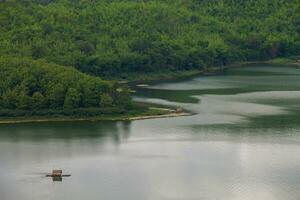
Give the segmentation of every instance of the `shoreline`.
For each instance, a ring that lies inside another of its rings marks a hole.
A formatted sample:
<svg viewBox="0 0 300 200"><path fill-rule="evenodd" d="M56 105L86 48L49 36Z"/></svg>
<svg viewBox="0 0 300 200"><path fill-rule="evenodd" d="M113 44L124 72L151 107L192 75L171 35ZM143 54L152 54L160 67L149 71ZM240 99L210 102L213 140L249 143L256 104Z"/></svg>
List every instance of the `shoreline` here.
<svg viewBox="0 0 300 200"><path fill-rule="evenodd" d="M149 119L164 118L180 117L185 116L190 116L194 115L192 113L184 112L180 112L178 113L174 113L159 115L154 115L144 116L132 117L128 119L131 121L142 120Z"/></svg>
<svg viewBox="0 0 300 200"><path fill-rule="evenodd" d="M145 79L144 80L143 75L139 75L143 77L142 78L137 80L119 81L119 83L123 84L127 84L132 87L133 86L134 87L138 85L142 85L146 84L147 85L153 83L161 82L172 81L185 80L193 77L202 76L206 76L215 75L222 72L232 66L230 65L227 66L211 67L209 69L205 70L198 70L184 71L180 71L173 73L166 72L164 76L155 76L151 77L151 76Z"/></svg>
<svg viewBox="0 0 300 200"><path fill-rule="evenodd" d="M53 122L87 122L108 121L129 121L144 120L148 119L167 118L174 117L189 116L193 115L192 113L184 112L176 112L170 111L169 113L153 115L149 115L131 116L109 116L111 117L106 116L86 118L78 118L66 117L58 118L60 117L54 118L40 118L36 119L32 118L28 118L20 119L22 118L16 119L0 119L0 125L9 124L13 124L32 123Z"/></svg>
<svg viewBox="0 0 300 200"><path fill-rule="evenodd" d="M53 122L69 122L84 121L88 122L88 121L92 122L101 121L130 121L151 119L162 118L178 117L185 116L189 116L193 115L193 113L182 111L178 111L173 108L169 107L168 108L158 107L154 108L148 105L148 111L152 110L156 110L162 112L157 114L149 113L146 112L137 114L127 114L117 116L113 115L102 116L88 117L78 117L70 116L54 117L48 116L50 117L36 116L28 117L4 118L0 119L0 125L5 124L13 124L30 123ZM201 75L205 76L217 74L218 73L229 68L233 68L238 66L242 66L246 64L258 63L283 64L292 64L295 66L300 66L300 64L297 60L286 58L277 63L276 59L265 61L259 61L239 62L231 64L227 66L219 67L214 67L209 70L205 71L194 71L188 74L180 75L165 79L164 78L160 79L130 81L126 82L130 85L134 87L139 87L138 84L145 85L145 86L154 82L161 81L169 81L181 79L185 79Z"/></svg>
<svg viewBox="0 0 300 200"><path fill-rule="evenodd" d="M238 61L222 66L211 66L204 70L203 69L199 70L184 71L170 72L166 72L165 75L147 76L143 74L139 74L140 79L136 80L134 79L130 79L126 81L121 81L119 80L120 83L125 83L131 86L135 86L141 84L141 85L146 84L150 84L154 82L160 82L170 81L183 80L197 76L205 76L216 75L219 73L223 72L223 71L231 68L240 67L244 65L253 64L260 64L258 63L267 64L285 64L300 65L299 58L300 60L300 54L299 56L281 57L271 59L267 60L249 61Z"/></svg>

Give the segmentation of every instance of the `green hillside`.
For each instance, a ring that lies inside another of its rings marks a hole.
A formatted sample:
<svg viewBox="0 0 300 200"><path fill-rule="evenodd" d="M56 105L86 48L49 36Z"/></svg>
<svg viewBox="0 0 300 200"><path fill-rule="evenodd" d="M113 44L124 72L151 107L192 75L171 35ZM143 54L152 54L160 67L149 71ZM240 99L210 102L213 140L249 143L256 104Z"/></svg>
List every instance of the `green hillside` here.
<svg viewBox="0 0 300 200"><path fill-rule="evenodd" d="M72 66L83 72L107 78L125 78L133 72L138 73L163 73L169 71L176 71L198 69L203 69L213 66L225 65L235 61L258 60L267 59L279 56L300 55L300 2L296 0L174 0L103 0L99 1L91 0L34 0L30 1L8 0L2 0L0 4L0 54L5 55L41 59L61 65Z"/></svg>
<svg viewBox="0 0 300 200"><path fill-rule="evenodd" d="M131 99L128 90L120 86L115 82L104 81L99 78L89 76L69 67L65 67L54 64L50 64L41 60L37 61L27 58L0 57L0 116L19 116L30 114L29 111L42 115L62 113L60 114L71 114L70 110L82 109L77 112L82 115L88 115L93 113L83 109L93 108L97 110L94 113L98 114L102 112L111 113L116 111L121 112L131 106ZM61 110L67 111L65 113Z"/></svg>
<svg viewBox="0 0 300 200"><path fill-rule="evenodd" d="M60 113L72 115L74 110L82 114L93 113L120 113L126 110L133 110L129 90L113 81L104 81L104 79L116 80L133 78L137 79L148 76L159 77L166 75L186 74L229 64L238 61L263 60L278 57L285 57L300 54L300 0L162 0L13 0L0 0L0 116L17 116L27 114L53 114Z"/></svg>

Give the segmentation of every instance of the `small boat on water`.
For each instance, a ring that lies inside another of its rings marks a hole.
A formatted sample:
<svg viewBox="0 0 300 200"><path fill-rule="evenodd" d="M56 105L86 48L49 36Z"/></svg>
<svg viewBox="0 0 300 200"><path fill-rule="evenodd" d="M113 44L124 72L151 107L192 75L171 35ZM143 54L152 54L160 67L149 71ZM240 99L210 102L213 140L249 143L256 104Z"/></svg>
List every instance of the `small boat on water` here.
<svg viewBox="0 0 300 200"><path fill-rule="evenodd" d="M52 170L52 173L51 174L47 174L46 177L68 177L72 175L68 174L62 174L62 170Z"/></svg>

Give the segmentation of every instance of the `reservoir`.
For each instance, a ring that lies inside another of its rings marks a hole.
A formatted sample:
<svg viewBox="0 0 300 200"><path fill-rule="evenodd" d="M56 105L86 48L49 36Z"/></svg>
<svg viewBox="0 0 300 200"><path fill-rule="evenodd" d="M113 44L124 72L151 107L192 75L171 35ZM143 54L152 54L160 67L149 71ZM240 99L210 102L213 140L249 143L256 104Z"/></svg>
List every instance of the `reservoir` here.
<svg viewBox="0 0 300 200"><path fill-rule="evenodd" d="M300 70L293 66L261 64L252 64L246 66L229 69L220 74L211 76L199 76L184 80L152 83L147 87L139 88L134 95L135 101L151 103L174 107L180 107L194 114L189 116L131 121L101 122L49 122L0 125L0 200L136 200L230 200L299 200L300 194ZM72 176L53 182L51 178L44 176L53 169L61 169Z"/></svg>

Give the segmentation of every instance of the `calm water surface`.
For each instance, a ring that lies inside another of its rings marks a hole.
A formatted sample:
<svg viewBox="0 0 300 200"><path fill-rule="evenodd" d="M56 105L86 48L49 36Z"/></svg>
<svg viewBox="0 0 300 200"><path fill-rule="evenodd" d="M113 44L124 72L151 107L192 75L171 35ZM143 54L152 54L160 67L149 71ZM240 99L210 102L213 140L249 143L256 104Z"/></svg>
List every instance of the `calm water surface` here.
<svg viewBox="0 0 300 200"><path fill-rule="evenodd" d="M156 84L144 89L138 89L134 100L163 104L176 107L181 107L194 113L194 116L126 122L104 122L40 123L9 125L0 125L0 200L100 200L232 200L300 200L300 69L286 66L276 66L256 65L247 67L228 70L223 75L193 78L189 80ZM43 176L54 168L59 168L73 175L58 182Z"/></svg>

